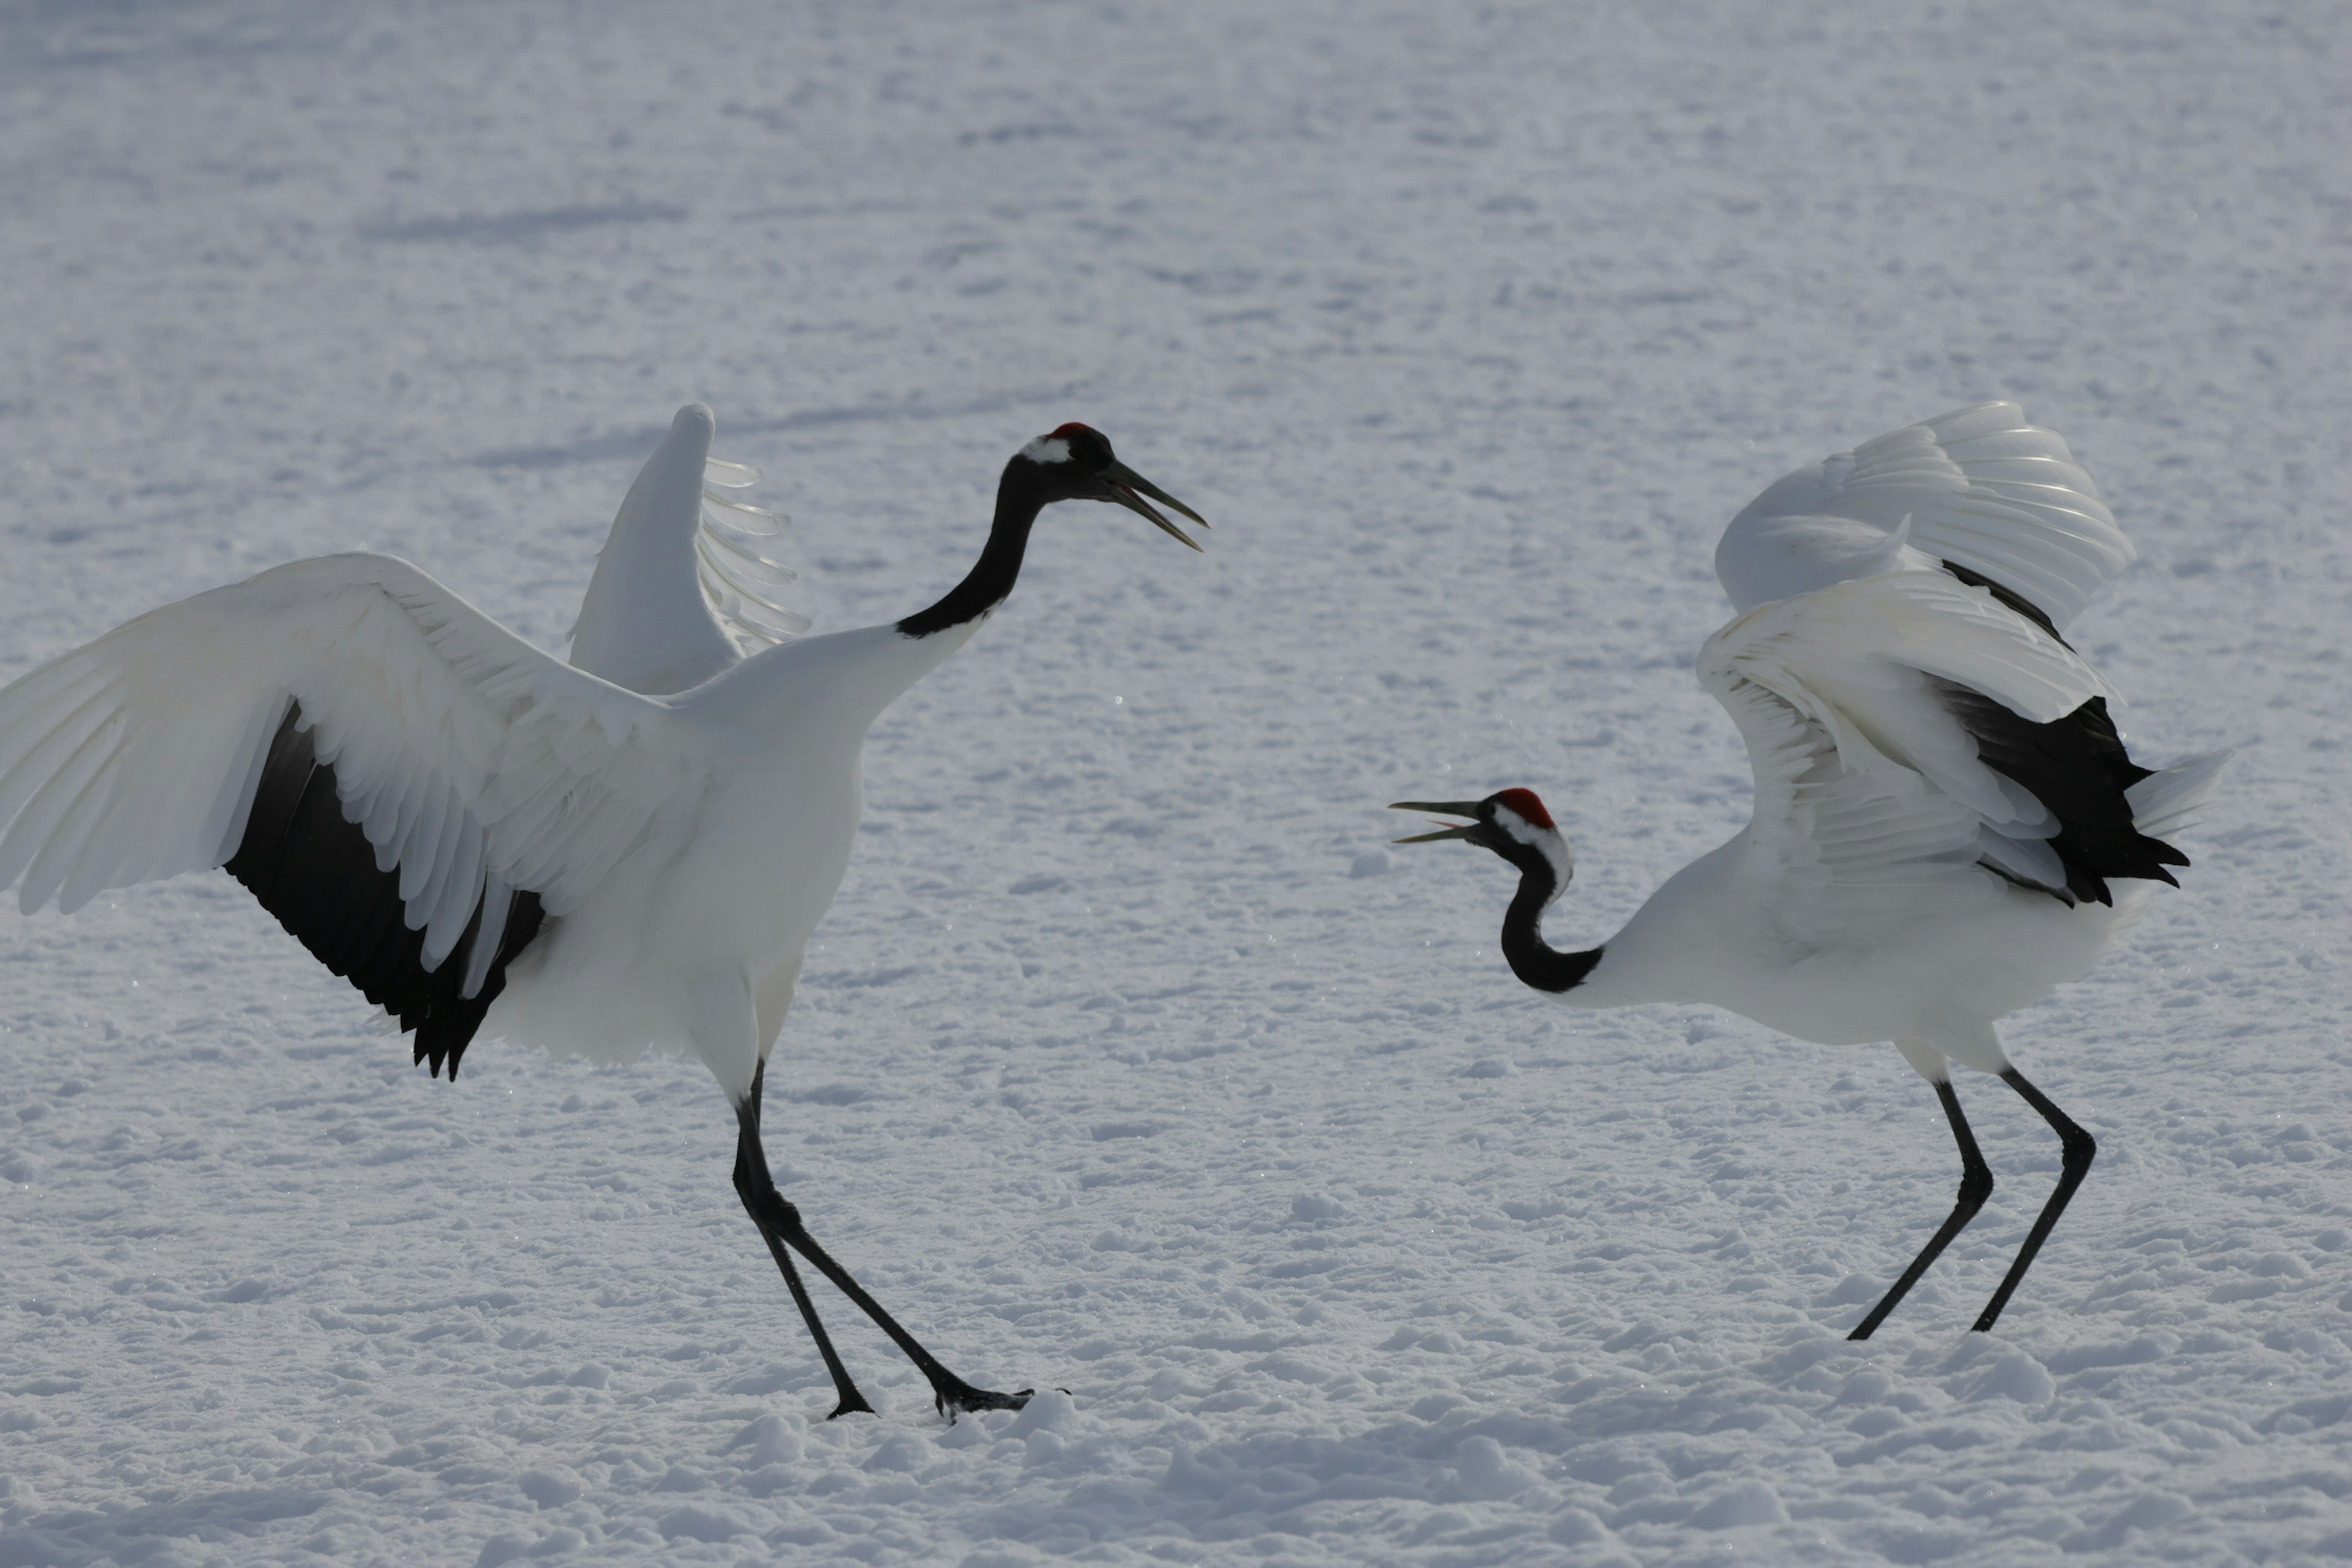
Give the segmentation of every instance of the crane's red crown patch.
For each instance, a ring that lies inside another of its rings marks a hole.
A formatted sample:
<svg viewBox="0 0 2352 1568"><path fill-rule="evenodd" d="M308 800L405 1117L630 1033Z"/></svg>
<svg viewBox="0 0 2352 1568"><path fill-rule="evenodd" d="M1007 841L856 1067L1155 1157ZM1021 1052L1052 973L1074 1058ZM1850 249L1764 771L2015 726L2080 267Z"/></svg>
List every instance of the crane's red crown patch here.
<svg viewBox="0 0 2352 1568"><path fill-rule="evenodd" d="M1540 800L1532 791L1523 788L1510 788L1498 793L1495 799L1534 826L1554 830L1556 826Z"/></svg>

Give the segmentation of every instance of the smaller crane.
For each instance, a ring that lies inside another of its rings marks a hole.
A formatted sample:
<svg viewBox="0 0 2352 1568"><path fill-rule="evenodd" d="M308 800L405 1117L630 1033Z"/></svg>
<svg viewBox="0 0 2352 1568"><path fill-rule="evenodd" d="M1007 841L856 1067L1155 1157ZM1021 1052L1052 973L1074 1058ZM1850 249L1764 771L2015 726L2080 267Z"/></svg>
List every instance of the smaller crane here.
<svg viewBox="0 0 2352 1568"><path fill-rule="evenodd" d="M1520 981L1573 1007L1605 1008L1652 1003L1713 1004L1799 1038L1834 1046L1889 1040L1937 1091L1961 1154L1963 1177L1951 1215L1849 1338L1866 1341L1983 1204L1994 1186L1951 1081L1952 1062L1998 1076L2047 1121L2063 1142L2062 1176L1974 1329L1991 1329L2093 1163L2095 1141L2010 1061L1994 1023L2088 972L2188 858L2165 840L2210 789L2230 753L2208 753L2157 773L2131 762L2107 710L2108 685L2060 635L2094 586L2133 559L2130 545L2059 436L2027 424L2016 405L1994 402L1899 430L1780 480L1733 520L1717 553L1717 572L1739 614L1700 649L1696 673L1742 731L1754 774L1755 813L1743 832L1668 879L1613 938L1581 952L1552 950L1539 924L1574 875L1570 845L1533 791L1508 788L1475 801L1395 805L1471 820L1398 841L1461 839L1491 850L1521 872L1501 933L1504 956Z"/></svg>

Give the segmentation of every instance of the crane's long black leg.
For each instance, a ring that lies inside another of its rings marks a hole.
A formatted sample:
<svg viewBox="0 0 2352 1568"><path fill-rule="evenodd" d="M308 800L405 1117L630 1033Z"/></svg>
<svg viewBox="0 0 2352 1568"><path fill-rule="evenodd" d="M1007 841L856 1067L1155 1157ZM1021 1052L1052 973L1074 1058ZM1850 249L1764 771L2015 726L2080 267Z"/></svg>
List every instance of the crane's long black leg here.
<svg viewBox="0 0 2352 1568"><path fill-rule="evenodd" d="M1950 1081L1947 1079L1934 1084L1953 1131L1965 1167L1953 1211L1897 1281L1848 1337L1850 1341L1867 1341L1956 1236L1974 1218L1994 1188L1994 1179L1977 1145Z"/></svg>
<svg viewBox="0 0 2352 1568"><path fill-rule="evenodd" d="M958 1412L985 1410L1018 1410L1034 1395L1034 1388L1008 1394L977 1388L950 1371L873 1299L807 1232L795 1207L781 1201L785 1238L880 1327L906 1352L932 1384L937 1409L951 1417Z"/></svg>
<svg viewBox="0 0 2352 1568"><path fill-rule="evenodd" d="M823 1325L806 1287L770 1211L782 1201L776 1193L760 1137L760 1106L764 1062L755 1071L751 1090L739 1105L739 1150L732 1179L740 1196L778 1265L836 1387L838 1401L828 1420L851 1413L873 1413L873 1408L852 1380Z"/></svg>
<svg viewBox="0 0 2352 1568"><path fill-rule="evenodd" d="M870 1409L846 1376L807 1298L785 1246L798 1251L878 1325L908 1355L933 1387L936 1407L951 1417L958 1412L1022 1408L1035 1391L1007 1394L977 1388L950 1371L873 1299L808 1233L797 1208L774 1189L758 1137L758 1101L765 1068L763 1063L739 1113L744 1128L737 1168L737 1189L777 1258L843 1394L843 1409Z"/></svg>
<svg viewBox="0 0 2352 1568"><path fill-rule="evenodd" d="M2055 1188L2042 1208L2011 1267L1973 1327L1974 1331L1989 1331L1994 1324L2095 1158L2095 1139L2064 1114L2046 1095L2012 1068L1999 1075L2048 1121L2063 1141L2062 1173Z"/></svg>

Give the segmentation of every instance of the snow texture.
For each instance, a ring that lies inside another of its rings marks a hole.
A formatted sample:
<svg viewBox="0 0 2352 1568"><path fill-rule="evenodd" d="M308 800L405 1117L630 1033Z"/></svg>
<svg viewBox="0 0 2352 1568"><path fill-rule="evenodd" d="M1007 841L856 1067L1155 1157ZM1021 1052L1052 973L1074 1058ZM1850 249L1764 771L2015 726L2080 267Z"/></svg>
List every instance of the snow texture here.
<svg viewBox="0 0 2352 1568"><path fill-rule="evenodd" d="M2194 3L1469 5L1262 4L91 4L0 2L0 679L161 603L303 554L388 549L557 649L618 500L682 403L711 404L721 457L762 467L820 629L888 620L928 603L970 563L1005 457L1075 418L1216 524L1196 557L1112 507L1049 512L1011 604L875 731L864 834L769 1078L772 1157L815 1230L964 1375L1045 1391L1025 1412L940 1422L918 1374L835 1296L821 1298L880 1415L825 1424L825 1375L730 1185L733 1121L698 1066L593 1070L485 1043L457 1086L430 1079L224 875L192 876L0 930L0 1563L2285 1563L2352 1554L2352 1115L2347 1115L2347 310L2352 310L2352 8ZM1892 1049L1811 1047L1702 1008L1570 1016L1513 983L1495 950L1507 871L1458 846L1391 849L1388 801L1538 788L1580 850L1553 938L1591 941L1748 815L1745 755L1690 663L1727 613L1709 561L1724 521L1776 477L1917 418L1994 396L2065 435L2141 552L2071 633L2135 703L2122 717L2147 761L2241 747L2184 876L2116 957L2005 1027L2018 1061L2101 1141L2100 1162L1995 1335L1965 1332L2055 1176L2058 1144L2017 1097L1973 1074L1959 1082L2000 1185L1982 1215L1869 1345L1841 1338L1947 1212L1959 1172L1937 1105Z"/></svg>

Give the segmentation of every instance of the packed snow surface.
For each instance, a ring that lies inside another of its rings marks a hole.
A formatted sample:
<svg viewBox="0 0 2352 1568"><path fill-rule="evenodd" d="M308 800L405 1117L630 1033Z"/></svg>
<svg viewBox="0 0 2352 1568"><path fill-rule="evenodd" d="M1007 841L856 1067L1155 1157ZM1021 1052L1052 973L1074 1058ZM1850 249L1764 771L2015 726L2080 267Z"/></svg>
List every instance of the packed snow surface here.
<svg viewBox="0 0 2352 1568"><path fill-rule="evenodd" d="M484 1042L441 1083L218 873L0 928L0 1563L2291 1563L2352 1553L2352 1122L2347 1099L2347 520L2352 468L2352 9L2205 4L1445 6L1299 4L1 4L0 32L0 679L163 602L297 556L365 546L404 554L544 646L560 649L613 510L681 403L717 410L719 455L767 470L755 498L795 514L796 608L824 630L895 618L935 598L977 552L1003 459L1075 418L1216 525L1197 557L1117 508L1050 511L1011 604L875 731L864 832L769 1077L772 1158L815 1231L963 1375L1044 1393L1024 1413L940 1421L917 1373L836 1296L821 1300L879 1415L828 1424L825 1374L729 1183L734 1122L707 1073L667 1059L604 1072ZM1689 664L1727 611L1709 559L1723 522L1778 475L1918 417L2003 396L2070 439L2141 552L2073 627L2147 761L2236 745L2235 769L2127 950L2003 1029L2017 1060L2101 1141L2099 1163L1994 1335L1966 1333L2056 1174L2057 1140L1998 1083L1960 1080L2000 1188L1873 1343L1842 1338L1949 1208L1958 1163L1934 1098L1887 1047L1818 1048L1703 1008L1573 1016L1516 984L1495 951L1508 872L1459 846L1392 849L1389 801L1537 788L1579 850L1553 940L1589 942L1748 816L1746 756Z"/></svg>

